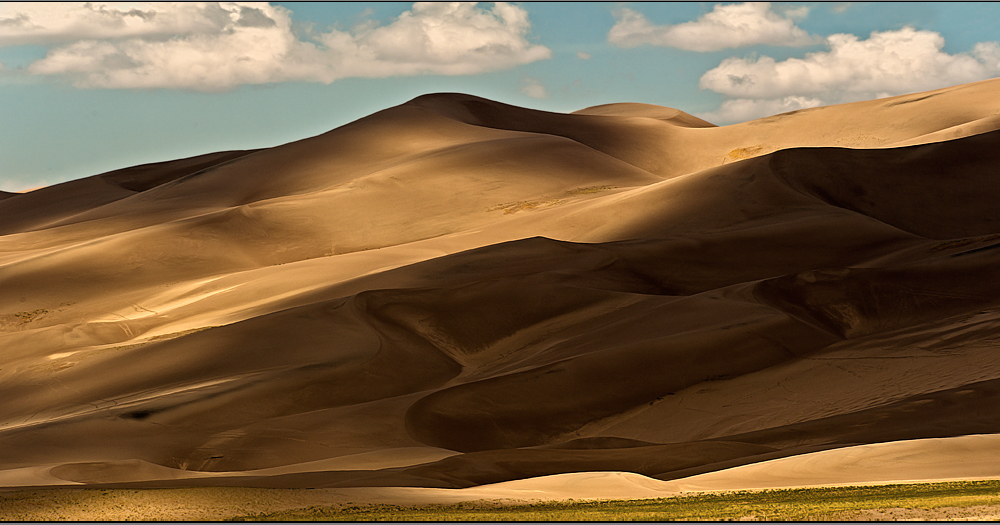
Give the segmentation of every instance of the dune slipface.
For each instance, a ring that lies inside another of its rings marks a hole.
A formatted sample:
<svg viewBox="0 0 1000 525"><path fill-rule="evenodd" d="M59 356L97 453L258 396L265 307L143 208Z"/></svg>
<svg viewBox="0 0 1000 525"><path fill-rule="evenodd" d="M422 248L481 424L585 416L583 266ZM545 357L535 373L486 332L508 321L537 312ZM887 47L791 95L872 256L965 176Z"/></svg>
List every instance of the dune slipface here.
<svg viewBox="0 0 1000 525"><path fill-rule="evenodd" d="M558 474L613 470L669 480L755 463L766 471L770 460L857 445L913 440L904 450L944 451L940 438L999 433L1000 339L1000 100L998 79L919 94L804 110L721 128L670 107L614 103L565 114L541 112L459 94L425 95L321 135L269 149L225 152L123 169L21 194L0 193L0 486L95 486L410 487L459 488ZM892 476L908 475L896 457Z"/></svg>

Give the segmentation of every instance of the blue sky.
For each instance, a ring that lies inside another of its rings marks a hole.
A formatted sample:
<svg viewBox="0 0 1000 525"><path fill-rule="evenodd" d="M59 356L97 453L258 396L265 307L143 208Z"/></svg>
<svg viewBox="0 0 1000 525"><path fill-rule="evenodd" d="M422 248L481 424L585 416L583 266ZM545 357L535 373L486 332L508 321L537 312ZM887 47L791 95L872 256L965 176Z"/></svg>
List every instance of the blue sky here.
<svg viewBox="0 0 1000 525"><path fill-rule="evenodd" d="M597 3L545 2L422 5L407 3L238 3L0 4L0 190L21 191L129 166L223 150L268 147L315 135L428 92L463 92L526 107L565 112L610 102L642 102L679 108L721 125L791 110L926 90L1000 76L1000 3Z"/></svg>

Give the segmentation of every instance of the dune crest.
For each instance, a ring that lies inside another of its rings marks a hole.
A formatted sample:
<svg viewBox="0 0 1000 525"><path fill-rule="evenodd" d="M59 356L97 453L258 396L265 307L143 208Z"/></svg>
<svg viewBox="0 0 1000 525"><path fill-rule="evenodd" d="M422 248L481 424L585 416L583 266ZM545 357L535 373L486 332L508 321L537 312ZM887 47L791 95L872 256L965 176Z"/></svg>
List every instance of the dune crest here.
<svg viewBox="0 0 1000 525"><path fill-rule="evenodd" d="M717 127L716 125L677 109L649 104L631 103L614 103L590 107L572 112L572 114L591 115L602 115L628 117L640 117L658 119L679 126L696 128Z"/></svg>

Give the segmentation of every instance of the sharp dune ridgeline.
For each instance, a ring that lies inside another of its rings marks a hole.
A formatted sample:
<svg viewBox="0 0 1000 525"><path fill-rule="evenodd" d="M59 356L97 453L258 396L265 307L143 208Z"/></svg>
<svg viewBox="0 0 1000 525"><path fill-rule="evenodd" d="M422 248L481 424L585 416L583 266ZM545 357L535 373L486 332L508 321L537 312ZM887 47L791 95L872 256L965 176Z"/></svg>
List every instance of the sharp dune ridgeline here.
<svg viewBox="0 0 1000 525"><path fill-rule="evenodd" d="M1000 79L916 94L802 110L720 128L676 109L642 104L608 104L565 114L535 111L462 94L428 94L314 137L267 149L222 152L128 168L18 194L0 195L0 486L337 488L358 491L425 490L447 500L445 489L469 489L474 496L536 494L646 497L678 490L998 476L1000 380Z"/></svg>

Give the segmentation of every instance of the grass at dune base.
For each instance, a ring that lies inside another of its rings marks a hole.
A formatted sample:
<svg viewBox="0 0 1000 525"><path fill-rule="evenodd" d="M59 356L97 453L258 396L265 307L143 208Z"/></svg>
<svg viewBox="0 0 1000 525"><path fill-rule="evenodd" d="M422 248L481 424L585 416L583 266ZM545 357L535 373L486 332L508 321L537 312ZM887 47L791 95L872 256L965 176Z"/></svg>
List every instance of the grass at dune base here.
<svg viewBox="0 0 1000 525"><path fill-rule="evenodd" d="M561 521L666 520L848 520L859 517L879 520L922 518L913 509L943 509L936 515L923 518L942 519L968 517L969 513L961 510L976 507L971 516L996 518L1000 513L1000 480L934 483L722 492L693 494L668 498L641 500L561 501L531 503L469 502L447 505L400 506L381 504L316 507L284 512L243 516L234 520L319 521L387 521L486 520ZM880 514L864 516L865 511L885 511Z"/></svg>

